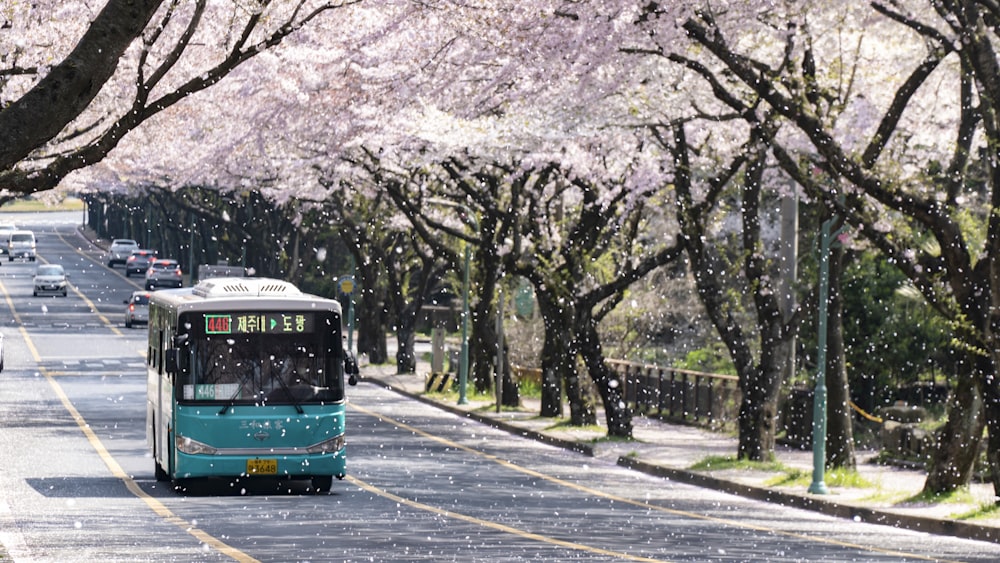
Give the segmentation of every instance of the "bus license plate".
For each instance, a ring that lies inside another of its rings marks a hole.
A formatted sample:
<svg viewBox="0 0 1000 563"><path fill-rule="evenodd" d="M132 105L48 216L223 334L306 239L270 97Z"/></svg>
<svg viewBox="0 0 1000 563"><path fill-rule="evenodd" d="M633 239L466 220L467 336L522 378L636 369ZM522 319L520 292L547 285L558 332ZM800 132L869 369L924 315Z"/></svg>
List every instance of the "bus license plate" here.
<svg viewBox="0 0 1000 563"><path fill-rule="evenodd" d="M272 475L277 474L277 459L247 459L247 475Z"/></svg>

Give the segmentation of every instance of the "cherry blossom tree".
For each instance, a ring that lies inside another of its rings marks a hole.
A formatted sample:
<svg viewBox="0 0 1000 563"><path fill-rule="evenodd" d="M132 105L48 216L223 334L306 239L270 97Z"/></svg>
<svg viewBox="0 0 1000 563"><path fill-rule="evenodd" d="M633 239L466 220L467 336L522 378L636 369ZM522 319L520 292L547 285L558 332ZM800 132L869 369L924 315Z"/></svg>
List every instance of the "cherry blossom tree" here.
<svg viewBox="0 0 1000 563"><path fill-rule="evenodd" d="M69 173L89 166L105 158L131 130L187 97L212 86L248 60L277 45L294 32L345 3L302 0L250 2L212 2L208 0L186 0L130 2L111 0L97 13L92 13L86 4L55 2L18 3L0 15L0 51L5 52L0 69L0 129L7 141L0 150L0 198L55 188ZM61 62L48 66L54 55Z"/></svg>
<svg viewBox="0 0 1000 563"><path fill-rule="evenodd" d="M992 6L975 1L946 3L913 1L851 6L815 4L808 6L788 5L786 10L748 20L708 6L680 22L692 42L701 47L699 63L720 79L713 86L718 99L739 98L747 109L740 117L756 124L765 113L781 116L781 129L771 142L771 151L786 172L850 224L900 268L933 307L956 325L956 338L968 368L957 373L947 425L941 430L926 488L935 494L966 484L982 434L981 412L990 431L989 453L996 489L1000 491L996 460L1000 457L995 375L998 359L991 305L996 299L996 262L997 220L988 210L997 194L995 142L994 84L999 84ZM816 156L835 177L835 182L812 182L807 171ZM963 227L963 214L981 214L986 236ZM982 392L986 409L980 411L975 401ZM669 19L660 25L673 27L678 20Z"/></svg>
<svg viewBox="0 0 1000 563"><path fill-rule="evenodd" d="M677 65L627 55L627 51L644 48L650 43L649 24L672 22L655 26L655 41L682 49L689 44L688 31L673 23L686 21L701 2L677 3L664 8L655 3L613 2L492 2L472 7L448 2L407 2L401 0L337 11L343 34L334 37L310 26L284 41L282 48L254 57L215 88L198 96L199 103L175 105L123 140L102 167L119 182L132 183L142 178L183 185L211 185L226 189L257 185L277 201L324 198L341 183L318 181L355 174L344 153L364 146L378 152L380 160L407 171L442 164L457 156L493 163L516 162L526 171L556 161L569 182L601 190L615 185L616 174L636 153L635 132L654 120L670 122L677 112L699 111L702 100L711 100L710 88ZM639 166L619 188L601 192L595 201L606 206L623 194L628 206L637 207L654 187L662 188L672 159L660 158L657 165ZM764 2L728 6L730 21L758 22ZM720 149L739 150L739 143L726 134L713 139ZM782 43L771 40L758 48L772 51ZM369 181L356 184L376 191L384 187ZM151 155L148 146L172 147ZM231 101L253 99L248 106ZM457 203L470 203L460 194Z"/></svg>

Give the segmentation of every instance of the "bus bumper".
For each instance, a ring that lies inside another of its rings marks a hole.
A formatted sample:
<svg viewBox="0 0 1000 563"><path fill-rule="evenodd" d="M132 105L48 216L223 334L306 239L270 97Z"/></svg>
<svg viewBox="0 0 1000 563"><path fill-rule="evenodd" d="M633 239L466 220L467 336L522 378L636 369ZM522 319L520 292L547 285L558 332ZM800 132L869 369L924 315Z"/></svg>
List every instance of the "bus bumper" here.
<svg viewBox="0 0 1000 563"><path fill-rule="evenodd" d="M334 453L293 455L289 454L275 455L266 454L247 456L196 454L176 453L175 465L172 477L176 479L218 477L304 478L333 476L342 479L346 474L346 452L342 449Z"/></svg>

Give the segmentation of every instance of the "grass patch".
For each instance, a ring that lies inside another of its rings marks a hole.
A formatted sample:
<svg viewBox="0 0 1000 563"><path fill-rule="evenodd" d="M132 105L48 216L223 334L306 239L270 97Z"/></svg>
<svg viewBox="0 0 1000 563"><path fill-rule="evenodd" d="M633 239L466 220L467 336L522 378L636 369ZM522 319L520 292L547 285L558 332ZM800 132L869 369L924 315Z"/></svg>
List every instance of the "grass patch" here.
<svg viewBox="0 0 1000 563"><path fill-rule="evenodd" d="M541 387L539 383L533 380L527 378L518 381L517 385L519 394L522 397L532 398L537 399L541 399Z"/></svg>
<svg viewBox="0 0 1000 563"><path fill-rule="evenodd" d="M877 486L863 477L856 469L844 468L836 468L829 471L825 472L825 480L828 485L849 488L872 488Z"/></svg>
<svg viewBox="0 0 1000 563"><path fill-rule="evenodd" d="M977 502L968 488L969 487L962 487L953 491L941 493L935 493L923 491L904 500L899 504L914 504L918 505L925 504L969 504Z"/></svg>
<svg viewBox="0 0 1000 563"><path fill-rule="evenodd" d="M526 408L519 406L507 406L501 405L500 413L508 412L512 413L517 412L526 412ZM496 412L496 402L490 404L484 405L476 409L475 408L475 412Z"/></svg>
<svg viewBox="0 0 1000 563"><path fill-rule="evenodd" d="M82 200L70 197L63 200L57 204L50 205L40 200L32 198L23 198L12 201L5 204L0 208L3 212L32 212L55 211L81 211L85 208Z"/></svg>
<svg viewBox="0 0 1000 563"><path fill-rule="evenodd" d="M600 437L594 438L588 442L596 444L605 443L628 443L639 442L633 437L629 437L611 436L606 434Z"/></svg>
<svg viewBox="0 0 1000 563"><path fill-rule="evenodd" d="M690 466L691 470L737 470L779 472L780 474L766 481L764 486L798 486L807 487L812 483L812 471L789 467L776 460L762 462L736 459L735 456L709 456ZM855 469L838 468L825 472L824 477L824 483L831 486L854 488L871 488L875 485L866 480Z"/></svg>
<svg viewBox="0 0 1000 563"><path fill-rule="evenodd" d="M598 424L579 426L571 424L570 419L559 419L552 425L545 429L548 430L569 430L592 431L597 431L602 432L605 430Z"/></svg>
<svg viewBox="0 0 1000 563"><path fill-rule="evenodd" d="M789 469L783 474L768 480L763 484L766 486L784 486L791 487L793 486L806 487L812 483L811 473L804 470L796 469Z"/></svg>
<svg viewBox="0 0 1000 563"><path fill-rule="evenodd" d="M894 505L901 504L904 500L907 494L906 492L892 491L888 491L877 489L872 495L866 496L859 500L866 502L870 502L888 505Z"/></svg>
<svg viewBox="0 0 1000 563"><path fill-rule="evenodd" d="M957 514L951 517L957 520L967 520L990 519L1000 518L1000 504L992 503L981 503L977 508L966 512Z"/></svg>
<svg viewBox="0 0 1000 563"><path fill-rule="evenodd" d="M452 401L457 403L459 396L458 392L449 390L439 391L433 390L424 392L422 396L435 400L443 402L448 402Z"/></svg>
<svg viewBox="0 0 1000 563"><path fill-rule="evenodd" d="M787 472L791 470L776 460L768 461L753 461L742 459L737 460L735 456L708 456L689 467L693 470L723 470L734 469L751 470L774 471L782 471Z"/></svg>
<svg viewBox="0 0 1000 563"><path fill-rule="evenodd" d="M836 468L824 472L823 482L828 486L847 488L871 488L876 485L865 479L856 469L842 468ZM799 486L806 487L812 484L813 477L811 470L792 469L787 471L785 475L777 477L764 484L768 486Z"/></svg>

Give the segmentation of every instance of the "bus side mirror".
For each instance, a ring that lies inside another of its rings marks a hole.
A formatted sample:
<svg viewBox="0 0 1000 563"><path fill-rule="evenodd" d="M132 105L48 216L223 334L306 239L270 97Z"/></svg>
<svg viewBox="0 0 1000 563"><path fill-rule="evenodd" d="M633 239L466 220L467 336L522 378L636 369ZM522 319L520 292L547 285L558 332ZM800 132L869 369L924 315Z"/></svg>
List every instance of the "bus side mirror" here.
<svg viewBox="0 0 1000 563"><path fill-rule="evenodd" d="M345 357L344 364L345 373L348 373L348 385L355 386L358 382L359 368L355 357L348 352Z"/></svg>
<svg viewBox="0 0 1000 563"><path fill-rule="evenodd" d="M185 354L183 349L175 348L170 348L164 351L164 369L167 374L175 375L188 369L187 362L185 361L188 356Z"/></svg>

